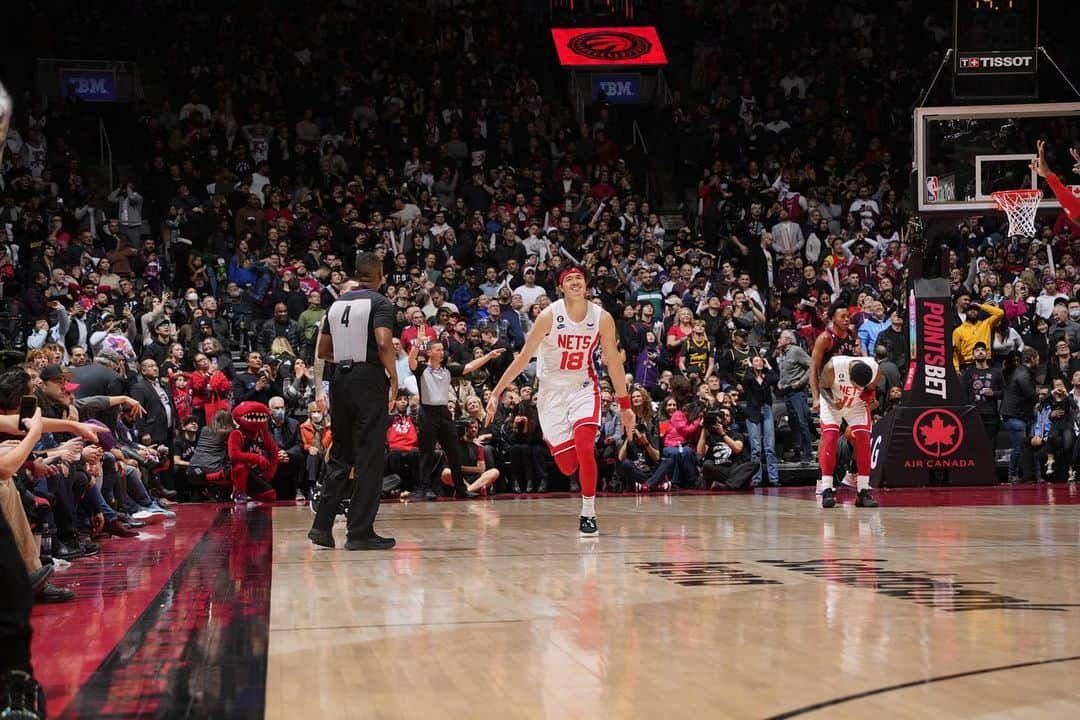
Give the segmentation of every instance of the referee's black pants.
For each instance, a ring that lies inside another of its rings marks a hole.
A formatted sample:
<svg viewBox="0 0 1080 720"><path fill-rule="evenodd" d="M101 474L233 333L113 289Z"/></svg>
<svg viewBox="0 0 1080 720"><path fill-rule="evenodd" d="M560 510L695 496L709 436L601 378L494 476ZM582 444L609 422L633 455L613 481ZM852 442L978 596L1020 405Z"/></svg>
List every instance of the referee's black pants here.
<svg viewBox="0 0 1080 720"><path fill-rule="evenodd" d="M455 424L447 406L435 405L422 405L423 414L419 430L418 444L421 460L420 483L429 483L434 469L435 457L434 449L437 441L446 455L447 464L451 471L455 490L464 491L465 487L463 478L459 445Z"/></svg>
<svg viewBox="0 0 1080 720"><path fill-rule="evenodd" d="M33 596L31 584L26 567L21 557L11 529L4 515L0 511L0 677L13 669L31 673L31 628L30 619Z"/></svg>
<svg viewBox="0 0 1080 720"><path fill-rule="evenodd" d="M369 364L355 364L348 370L338 367L331 382L330 393L331 426L333 433L333 442L325 475L323 495L312 528L323 531L331 530L341 502L348 492L350 471L356 470L347 519L347 539L363 540L375 536L374 523L380 501L386 454L385 449L388 424L388 382L383 367Z"/></svg>

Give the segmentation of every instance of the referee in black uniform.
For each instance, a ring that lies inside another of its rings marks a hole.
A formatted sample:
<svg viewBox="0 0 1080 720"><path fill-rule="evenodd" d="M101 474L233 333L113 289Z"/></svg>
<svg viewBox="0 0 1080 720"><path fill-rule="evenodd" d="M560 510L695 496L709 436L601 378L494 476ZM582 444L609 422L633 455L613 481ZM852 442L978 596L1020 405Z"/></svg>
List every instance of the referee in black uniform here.
<svg viewBox="0 0 1080 720"><path fill-rule="evenodd" d="M410 346L409 363L417 382L422 413L419 427L420 481L417 496L423 500L436 499L430 485L435 457L434 450L437 441L446 455L448 467L451 471L456 494L465 497L475 497L476 493L468 492L463 479L458 432L448 407L451 388L453 378L470 374L504 353L506 348L497 348L463 366L456 363L444 363L446 351L442 341L427 342L426 363L418 359L421 342L419 338Z"/></svg>
<svg viewBox="0 0 1080 720"><path fill-rule="evenodd" d="M386 455L385 449L389 410L396 398L398 383L393 345L394 305L378 291L384 280L381 261L375 253L363 253L357 258L356 277L358 288L340 295L328 310L318 342L317 357L336 365L330 388L329 401L334 439L324 480L324 492L308 537L316 546L335 547L331 528L348 487L350 472L356 472L347 519L346 550L376 550L393 548L396 540L378 536L374 530L374 521L378 510Z"/></svg>

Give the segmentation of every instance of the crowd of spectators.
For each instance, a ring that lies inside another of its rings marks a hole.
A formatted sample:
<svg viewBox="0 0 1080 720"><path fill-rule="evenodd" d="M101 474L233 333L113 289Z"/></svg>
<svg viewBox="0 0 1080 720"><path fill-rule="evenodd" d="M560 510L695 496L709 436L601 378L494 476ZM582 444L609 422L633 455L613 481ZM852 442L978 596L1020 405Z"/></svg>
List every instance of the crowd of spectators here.
<svg viewBox="0 0 1080 720"><path fill-rule="evenodd" d="M91 189L70 118L83 112L74 98L18 101L3 167L0 281L9 319L8 348L25 341L26 356L3 378L8 412L32 389L47 417L83 423L43 435L40 459L16 475L27 514L44 539L27 563L92 555L102 534L124 537L174 513L171 500L229 496L228 438L235 426L229 410L246 400L265 405L278 455L273 487L279 500L310 497L332 439L322 368L312 354L325 309L347 287L357 253L372 250L385 258L387 296L396 304L401 399L388 432L388 453L403 496L418 486L416 385L409 371L409 351L442 341L448 361L463 364L500 348L506 351L455 383L453 400L470 490L541 493L574 485L555 471L537 425L531 368L503 395L495 418L484 414L490 390L541 310L556 298L553 279L568 262L586 268L596 300L616 318L637 424L624 429L605 386L598 451L606 490L722 489L779 483L782 462L812 463L816 432L807 397L808 349L838 312L849 316L864 349L884 367L879 413L897 404L909 357L905 304L915 230L907 184L911 102L922 67L917 51L939 40L937 22L845 2L816 18L806 3L748 3L702 25L730 40L729 49L697 58L698 88L680 85L655 118L652 168L644 170L617 108L600 102L576 119L561 90L541 84L556 73L544 51L521 42L517 21L481 3L476 11L437 4L433 13L403 12L399 23L369 23L374 2L269 11L247 27L237 17L184 19L166 56L169 98L157 106L138 102L133 167L102 193ZM975 403L1013 437L1012 478L1033 479L1043 458L1047 477L1069 476L1080 387L1080 305L1075 224L1048 215L1035 240L1005 237L991 216L959 222L945 238L958 317L957 364ZM658 168L683 220L666 226L659 213L663 192L643 181ZM814 43L817 26L841 28L848 42ZM693 44L694 22L660 32ZM1054 138L1058 158L1073 138ZM1054 386L1042 400L1036 382Z"/></svg>

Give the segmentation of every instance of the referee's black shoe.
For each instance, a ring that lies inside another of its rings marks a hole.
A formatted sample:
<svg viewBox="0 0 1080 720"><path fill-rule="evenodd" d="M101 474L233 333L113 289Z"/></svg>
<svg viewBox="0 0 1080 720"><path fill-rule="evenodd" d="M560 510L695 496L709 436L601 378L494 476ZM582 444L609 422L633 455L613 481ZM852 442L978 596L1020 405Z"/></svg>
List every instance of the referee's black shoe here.
<svg viewBox="0 0 1080 720"><path fill-rule="evenodd" d="M344 546L346 550L354 551L367 550L388 550L394 547L396 543L395 539L375 535L369 538L357 539L349 539Z"/></svg>
<svg viewBox="0 0 1080 720"><path fill-rule="evenodd" d="M311 529L308 534L308 538L316 545L329 548L335 548L336 546L335 541L331 532L322 530Z"/></svg>

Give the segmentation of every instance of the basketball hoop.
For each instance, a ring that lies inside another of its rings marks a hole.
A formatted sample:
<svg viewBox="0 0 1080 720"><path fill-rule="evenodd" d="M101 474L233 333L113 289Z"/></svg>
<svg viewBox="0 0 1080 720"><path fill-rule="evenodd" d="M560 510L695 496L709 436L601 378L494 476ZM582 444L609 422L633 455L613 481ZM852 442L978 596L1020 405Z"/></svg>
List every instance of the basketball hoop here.
<svg viewBox="0 0 1080 720"><path fill-rule="evenodd" d="M1006 213L1009 223L1009 237L1018 235L1033 238L1036 234L1034 223L1038 207L1043 195L1042 190L1032 189L994 191L991 196L1001 211Z"/></svg>

